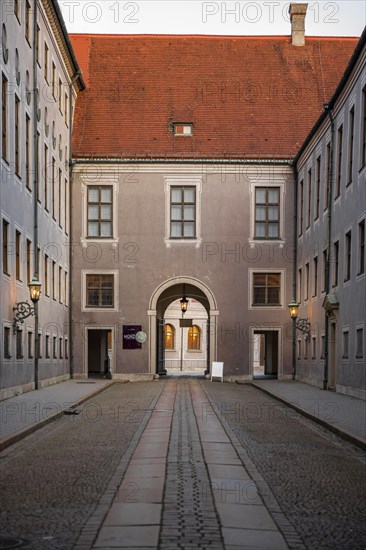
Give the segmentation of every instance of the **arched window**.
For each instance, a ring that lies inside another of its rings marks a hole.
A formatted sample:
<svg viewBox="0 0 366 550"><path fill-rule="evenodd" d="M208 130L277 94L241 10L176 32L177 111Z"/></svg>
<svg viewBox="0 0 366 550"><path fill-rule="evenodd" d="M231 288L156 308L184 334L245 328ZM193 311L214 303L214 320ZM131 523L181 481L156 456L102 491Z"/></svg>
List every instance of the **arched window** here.
<svg viewBox="0 0 366 550"><path fill-rule="evenodd" d="M200 328L196 325L194 325L188 329L188 350L200 350L201 348L201 332Z"/></svg>
<svg viewBox="0 0 366 550"><path fill-rule="evenodd" d="M175 346L175 329L173 325L169 324L165 324L164 329L164 346L166 350L174 350Z"/></svg>

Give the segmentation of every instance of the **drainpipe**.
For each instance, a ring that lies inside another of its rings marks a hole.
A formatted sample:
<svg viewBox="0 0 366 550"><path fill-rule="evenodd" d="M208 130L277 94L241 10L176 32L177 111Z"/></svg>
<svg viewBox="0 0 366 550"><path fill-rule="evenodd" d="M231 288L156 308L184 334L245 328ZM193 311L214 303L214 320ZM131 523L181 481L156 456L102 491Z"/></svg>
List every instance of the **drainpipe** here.
<svg viewBox="0 0 366 550"><path fill-rule="evenodd" d="M327 213L327 238L328 242L326 263L325 284L325 292L327 297L330 290L330 275L331 253L331 239L332 217L332 207L333 185L334 159L333 157L334 153L334 118L332 112L332 104L325 104L324 109L328 114L330 121L331 135L329 156L330 154L330 159L328 173L328 179L329 185L327 201L328 212ZM329 347L329 318L327 313L325 311L325 320L324 365L323 390L327 390L328 385Z"/></svg>
<svg viewBox="0 0 366 550"><path fill-rule="evenodd" d="M69 175L69 220L68 218L69 226L69 277L68 281L69 285L68 297L69 309L69 366L70 378L73 378L74 374L73 342L72 317L72 284L73 262L72 244L73 242L72 233L73 229L72 218L73 220L72 211L73 202L72 193L73 172L72 151L72 134L73 112L73 87L75 83L81 76L81 71L78 71L73 77L69 85L69 157L68 161Z"/></svg>
<svg viewBox="0 0 366 550"><path fill-rule="evenodd" d="M34 137L33 142L33 208L33 229L34 251L34 264L33 268L34 278L38 280L39 276L38 269L38 176L39 172L38 161L38 151L37 120L38 101L37 84L37 55L36 51L37 41L37 1L34 1L34 8L33 31L33 133ZM34 309L35 344L34 355L34 389L38 391L39 385L39 357L38 359L39 337L38 333L39 327L39 321L38 302L34 302Z"/></svg>
<svg viewBox="0 0 366 550"><path fill-rule="evenodd" d="M298 218L297 214L298 198L298 176L296 162L293 165L294 189L294 204L293 208L294 212L293 219L293 265L292 288L292 302L296 301L297 291L297 232ZM296 378L296 369L297 363L296 354L296 320L294 317L292 320L292 379L295 380Z"/></svg>

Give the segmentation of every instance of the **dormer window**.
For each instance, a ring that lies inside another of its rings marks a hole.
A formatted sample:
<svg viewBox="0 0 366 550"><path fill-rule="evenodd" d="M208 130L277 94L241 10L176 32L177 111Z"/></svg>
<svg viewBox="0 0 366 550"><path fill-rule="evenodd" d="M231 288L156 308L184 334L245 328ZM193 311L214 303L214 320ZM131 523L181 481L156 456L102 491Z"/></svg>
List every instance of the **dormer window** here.
<svg viewBox="0 0 366 550"><path fill-rule="evenodd" d="M193 134L193 124L191 123L174 123L174 135L177 136L192 136Z"/></svg>

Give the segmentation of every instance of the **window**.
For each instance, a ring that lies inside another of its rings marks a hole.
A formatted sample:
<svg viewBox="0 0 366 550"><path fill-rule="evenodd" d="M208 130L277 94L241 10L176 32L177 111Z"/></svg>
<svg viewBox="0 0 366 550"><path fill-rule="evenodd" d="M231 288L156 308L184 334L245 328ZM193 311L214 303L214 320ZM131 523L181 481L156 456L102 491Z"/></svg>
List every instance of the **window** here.
<svg viewBox="0 0 366 550"><path fill-rule="evenodd" d="M310 277L309 268L309 263L306 263L305 266L305 288L304 299L307 300L308 300L309 296L309 275Z"/></svg>
<svg viewBox="0 0 366 550"><path fill-rule="evenodd" d="M7 161L8 153L7 133L8 113L8 81L4 75L2 75L2 155L3 159Z"/></svg>
<svg viewBox="0 0 366 550"><path fill-rule="evenodd" d="M22 359L23 357L23 331L18 329L16 333L16 359Z"/></svg>
<svg viewBox="0 0 366 550"><path fill-rule="evenodd" d="M37 23L36 32L36 59L38 64L40 65L40 28Z"/></svg>
<svg viewBox="0 0 366 550"><path fill-rule="evenodd" d="M65 121L67 128L69 123L68 116L69 118L68 111L68 96L65 92L64 98L65 112ZM65 160L67 160L66 158Z"/></svg>
<svg viewBox="0 0 366 550"><path fill-rule="evenodd" d="M325 357L325 335L321 335L321 359L324 359Z"/></svg>
<svg viewBox="0 0 366 550"><path fill-rule="evenodd" d="M20 130L19 126L20 120L20 102L19 98L15 95L15 117L14 121L15 129L15 171L16 175L20 176Z"/></svg>
<svg viewBox="0 0 366 550"><path fill-rule="evenodd" d="M45 356L48 360L50 358L50 354L49 343L50 336L48 335L46 335L45 338Z"/></svg>
<svg viewBox="0 0 366 550"><path fill-rule="evenodd" d="M29 44L30 46L31 44L31 8L30 1L26 0L25 11L25 36Z"/></svg>
<svg viewBox="0 0 366 550"><path fill-rule="evenodd" d="M353 165L354 143L354 131L355 115L354 106L350 109L349 118L349 140L348 147L349 145L348 158L348 168L347 185L352 184L353 174Z"/></svg>
<svg viewBox="0 0 366 550"><path fill-rule="evenodd" d="M52 296L53 300L56 300L56 263L53 259L52 261Z"/></svg>
<svg viewBox="0 0 366 550"><path fill-rule="evenodd" d="M171 190L170 229L170 238L196 238L196 191L194 186L173 186Z"/></svg>
<svg viewBox="0 0 366 550"><path fill-rule="evenodd" d="M20 0L14 0L14 13L16 16L20 24Z"/></svg>
<svg viewBox="0 0 366 550"><path fill-rule="evenodd" d="M192 123L174 123L174 135L177 136L188 136L188 137L193 135L193 127Z"/></svg>
<svg viewBox="0 0 366 550"><path fill-rule="evenodd" d="M49 296L49 272L48 268L49 264L49 258L47 254L45 254L44 259L44 283L45 289L44 287L45 295L48 296Z"/></svg>
<svg viewBox="0 0 366 550"><path fill-rule="evenodd" d="M298 297L300 303L302 300L302 268L299 268L298 273Z"/></svg>
<svg viewBox="0 0 366 550"><path fill-rule="evenodd" d="M304 191L303 180L301 180L299 186L300 184L299 201L299 236L301 236L303 232L303 210L304 194L303 196Z"/></svg>
<svg viewBox="0 0 366 550"><path fill-rule="evenodd" d="M307 338L305 338L304 347L304 359L306 359L307 361L309 354L309 342Z"/></svg>
<svg viewBox="0 0 366 550"><path fill-rule="evenodd" d="M175 330L174 326L170 324L166 324L164 327L164 346L166 350L174 350L175 348Z"/></svg>
<svg viewBox="0 0 366 550"><path fill-rule="evenodd" d="M316 336L312 336L312 359L315 360L316 358Z"/></svg>
<svg viewBox="0 0 366 550"><path fill-rule="evenodd" d="M338 284L338 280L339 260L339 241L336 241L333 246L333 252L334 256L333 259L334 263L333 276L333 287L336 287Z"/></svg>
<svg viewBox="0 0 366 550"><path fill-rule="evenodd" d="M363 328L357 328L356 331L356 358L358 359L363 358Z"/></svg>
<svg viewBox="0 0 366 550"><path fill-rule="evenodd" d="M59 227L62 228L62 171L63 170L59 169L58 180L58 192L59 190L58 197L58 213Z"/></svg>
<svg viewBox="0 0 366 550"><path fill-rule="evenodd" d="M311 215L311 210L312 190L312 171L310 168L308 172L307 183L307 190L308 194L307 201L307 218L306 225L307 229L310 225Z"/></svg>
<svg viewBox="0 0 366 550"><path fill-rule="evenodd" d="M337 139L337 160L336 175L336 179L335 184L336 182L335 193L335 198L339 197L340 193L341 182L342 166L342 160L343 138L343 125L341 125L338 130Z"/></svg>
<svg viewBox="0 0 366 550"><path fill-rule="evenodd" d="M27 283L28 285L31 281L31 242L28 238L26 241L26 269Z"/></svg>
<svg viewBox="0 0 366 550"><path fill-rule="evenodd" d="M11 331L10 327L4 327L4 340L3 344L4 356L5 359L10 359L11 357L11 352L10 354L11 348Z"/></svg>
<svg viewBox="0 0 366 550"><path fill-rule="evenodd" d="M59 358L62 359L63 357L63 340L61 336L59 339Z"/></svg>
<svg viewBox="0 0 366 550"><path fill-rule="evenodd" d="M297 344L297 359L301 359L302 351L302 343L301 339L298 339Z"/></svg>
<svg viewBox="0 0 366 550"><path fill-rule="evenodd" d="M358 225L358 275L364 274L365 270L365 220L362 220Z"/></svg>
<svg viewBox="0 0 366 550"><path fill-rule="evenodd" d="M55 160L56 159L52 158L52 195L51 199L52 203L51 202L52 208L52 217L55 221L56 219L56 202L55 192L56 180L55 182L56 175L55 171L56 172Z"/></svg>
<svg viewBox="0 0 366 550"><path fill-rule="evenodd" d="M318 276L318 258L317 256L313 258L313 297L315 297L317 296Z"/></svg>
<svg viewBox="0 0 366 550"><path fill-rule="evenodd" d="M48 83L49 64L49 49L45 41L44 46L44 77L47 83Z"/></svg>
<svg viewBox="0 0 366 550"><path fill-rule="evenodd" d="M320 155L317 159L316 164L316 186L315 199L315 203L314 218L315 220L319 218L319 214L320 194L321 172L321 157Z"/></svg>
<svg viewBox="0 0 366 550"><path fill-rule="evenodd" d="M88 186L88 227L87 233L89 237L109 238L112 237L112 186Z"/></svg>
<svg viewBox="0 0 366 550"><path fill-rule="evenodd" d="M366 85L363 89L362 94L362 118L361 122L362 126L361 134L362 132L361 139L361 148L362 146L361 155L361 168L365 167L366 161Z"/></svg>
<svg viewBox="0 0 366 550"><path fill-rule="evenodd" d="M16 279L21 282L21 234L17 229L15 232L15 250L16 270Z"/></svg>
<svg viewBox="0 0 366 550"><path fill-rule="evenodd" d="M276 306L280 305L281 274L277 273L253 273L253 306L261 305L264 306Z"/></svg>
<svg viewBox="0 0 366 550"><path fill-rule="evenodd" d="M31 359L33 358L33 332L29 331L27 334L28 338L28 358Z"/></svg>
<svg viewBox="0 0 366 550"><path fill-rule="evenodd" d="M56 98L56 83L57 85L56 78L56 67L53 61L52 63L52 84L51 82L52 88L52 94L54 98L55 100Z"/></svg>
<svg viewBox="0 0 366 550"><path fill-rule="evenodd" d="M256 187L255 192L255 238L264 239L278 239L280 236L279 226L280 220L280 188L276 187Z"/></svg>
<svg viewBox="0 0 366 550"><path fill-rule="evenodd" d="M325 292L327 283L327 268L328 270L327 263L327 251L326 248L323 252L322 258L323 260L323 275L322 288L322 292Z"/></svg>
<svg viewBox="0 0 366 550"><path fill-rule="evenodd" d="M26 126L25 131L26 129L25 138L25 156L26 186L29 190L31 189L30 174L30 118L27 113L26 116Z"/></svg>
<svg viewBox="0 0 366 550"><path fill-rule="evenodd" d="M64 347L65 354L64 352L65 359L68 359L68 341L66 338L64 343L65 345L65 349Z"/></svg>
<svg viewBox="0 0 366 550"><path fill-rule="evenodd" d="M62 81L63 80L59 79L58 86L58 103L59 109L62 115Z"/></svg>
<svg viewBox="0 0 366 550"><path fill-rule="evenodd" d="M342 358L344 359L348 359L349 355L349 332L348 330L344 330L343 333L343 353Z"/></svg>
<svg viewBox="0 0 366 550"><path fill-rule="evenodd" d="M68 305L68 274L66 271L64 274L64 301L66 308Z"/></svg>
<svg viewBox="0 0 366 550"><path fill-rule="evenodd" d="M52 340L52 353L53 359L56 359L57 357L57 338L55 335Z"/></svg>
<svg viewBox="0 0 366 550"><path fill-rule="evenodd" d="M40 144L40 134L38 130L37 133L36 143L37 155L37 162L38 164L36 188L37 198L38 202L41 202L41 184L40 169L41 165Z"/></svg>
<svg viewBox="0 0 366 550"><path fill-rule="evenodd" d="M200 328L196 325L191 326L193 327L189 327L188 332L188 350L200 350L201 348L201 332Z"/></svg>
<svg viewBox="0 0 366 550"><path fill-rule="evenodd" d="M38 334L37 351L38 349L38 358L41 359L42 357L42 348L41 344L42 338L42 334L40 331Z"/></svg>
<svg viewBox="0 0 366 550"><path fill-rule="evenodd" d="M68 194L68 182L66 177L65 176L64 185L64 224L65 234L68 235L68 227L69 219L68 212L69 214Z"/></svg>
<svg viewBox="0 0 366 550"><path fill-rule="evenodd" d="M63 280L62 273L62 267L59 267L59 271L58 286L58 291L59 303L62 303L62 284Z"/></svg>
<svg viewBox="0 0 366 550"><path fill-rule="evenodd" d="M324 200L324 209L325 211L328 207L329 195L330 187L330 183L331 173L330 175L332 159L331 158L331 146L330 142L328 142L326 148L326 160L327 158L326 177L325 193Z"/></svg>
<svg viewBox="0 0 366 550"><path fill-rule="evenodd" d="M345 236L345 273L344 280L345 282L350 280L351 276L351 231L349 231Z"/></svg>
<svg viewBox="0 0 366 550"><path fill-rule="evenodd" d="M86 277L86 307L109 308L114 308L114 278L113 274L104 275L94 274L88 274Z"/></svg>
<svg viewBox="0 0 366 550"><path fill-rule="evenodd" d="M3 240L3 248L2 252L3 258L3 273L8 274L9 274L9 261L8 257L9 253L9 223L5 220L3 218L2 230L3 236L2 234Z"/></svg>
<svg viewBox="0 0 366 550"><path fill-rule="evenodd" d="M44 206L46 211L50 210L49 209L48 185L48 149L47 145L44 145Z"/></svg>

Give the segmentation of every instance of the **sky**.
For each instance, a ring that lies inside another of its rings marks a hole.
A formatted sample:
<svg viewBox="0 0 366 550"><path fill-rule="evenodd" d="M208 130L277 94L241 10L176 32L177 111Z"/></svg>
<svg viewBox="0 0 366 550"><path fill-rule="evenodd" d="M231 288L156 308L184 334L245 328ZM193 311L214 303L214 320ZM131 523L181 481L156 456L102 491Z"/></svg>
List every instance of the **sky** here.
<svg viewBox="0 0 366 550"><path fill-rule="evenodd" d="M199 34L222 35L290 35L290 23L288 15L289 2L284 0L256 1L228 1L168 0L58 0L69 33L146 34ZM366 0L343 0L333 1L321 0L316 2L308 2L308 9L306 19L306 36L360 36L366 24Z"/></svg>

